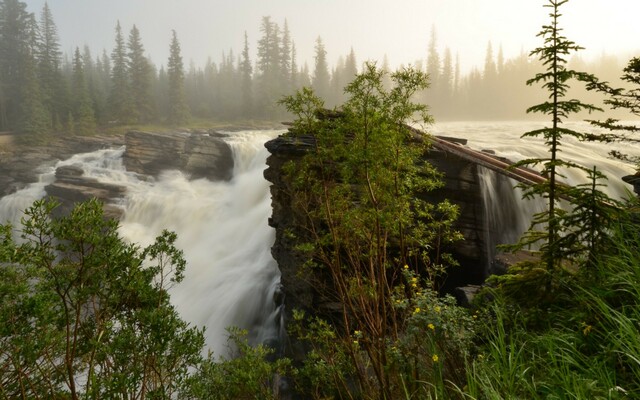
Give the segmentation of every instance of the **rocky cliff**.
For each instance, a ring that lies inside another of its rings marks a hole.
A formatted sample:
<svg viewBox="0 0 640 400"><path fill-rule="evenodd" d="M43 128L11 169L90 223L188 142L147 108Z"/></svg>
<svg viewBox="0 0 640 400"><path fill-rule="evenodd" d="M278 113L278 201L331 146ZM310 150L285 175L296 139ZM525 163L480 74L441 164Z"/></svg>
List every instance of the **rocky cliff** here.
<svg viewBox="0 0 640 400"><path fill-rule="evenodd" d="M226 135L212 131L201 131L158 133L135 131L130 131L125 136L125 143L126 149L123 160L127 170L141 174L157 177L163 170L176 169L188 174L192 179L205 178L212 180L227 180L231 178L233 169L233 155L230 147L223 139Z"/></svg>
<svg viewBox="0 0 640 400"><path fill-rule="evenodd" d="M56 161L68 158L75 154L90 152L105 148L115 148L126 145L123 161L126 169L154 179L164 170L177 169L189 174L192 179L205 178L212 180L227 180L231 178L234 164L232 150L223 139L225 135L211 131L170 132L166 133L131 131L124 135L81 137L72 136L52 140L45 145L31 146L24 144L12 144L10 148L3 147L0 162L0 197L11 193L37 180L43 168L53 166ZM121 209L114 205L125 195L125 188L117 185L104 184L84 176L81 166L65 166L56 169L56 181L46 187L47 194L58 199L63 204L58 211L65 212L71 209L75 203L96 197L104 202L106 214L113 217L120 217Z"/></svg>
<svg viewBox="0 0 640 400"><path fill-rule="evenodd" d="M36 144L22 143L15 138L10 145L0 148L0 197L12 193L37 180L42 168L54 165L56 161L68 158L75 154L95 151L101 149L118 147L124 144L124 135L112 135L110 136L92 136L88 137L80 136L61 137L51 139L45 144Z"/></svg>
<svg viewBox="0 0 640 400"><path fill-rule="evenodd" d="M265 178L272 183L271 190L273 212L269 222L276 232L276 238L271 253L278 263L288 312L295 308L305 310L312 310L314 314L332 314L338 306L332 299L322 298L320 288L329 284L329 278L321 276L321 272L300 274L301 268L305 260L304 256L296 251L293 238L301 225L302 216L297 216L290 197L291 187L283 172L283 166L290 161L295 162L314 146L314 138L310 136L302 137L280 137L264 144L271 154L267 161L267 168L264 173ZM457 222L457 228L464 236L465 240L450 250L461 265L451 270L445 284L447 290L452 291L454 287L470 284L477 284L483 281L488 270L486 248L487 233L485 229L484 216L477 165L452 154L433 149L427 154L427 160L444 174L445 187L427 194L429 202L437 202L448 199L460 207L460 216Z"/></svg>

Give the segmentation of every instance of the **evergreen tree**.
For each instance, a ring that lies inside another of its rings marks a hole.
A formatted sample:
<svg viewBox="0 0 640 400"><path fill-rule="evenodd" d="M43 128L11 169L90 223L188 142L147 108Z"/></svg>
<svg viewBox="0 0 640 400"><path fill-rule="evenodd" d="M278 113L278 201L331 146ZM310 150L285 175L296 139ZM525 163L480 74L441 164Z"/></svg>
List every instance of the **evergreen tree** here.
<svg viewBox="0 0 640 400"><path fill-rule="evenodd" d="M241 109L241 115L248 117L252 115L253 109L252 77L253 71L249 53L248 37L245 30L244 39L244 46L239 67L241 79L242 102Z"/></svg>
<svg viewBox="0 0 640 400"><path fill-rule="evenodd" d="M168 115L167 122L172 125L178 125L186 123L189 118L189 112L185 98L184 85L184 70L180 46L175 30L173 30L170 48L170 54L167 66L168 90Z"/></svg>
<svg viewBox="0 0 640 400"><path fill-rule="evenodd" d="M148 122L152 119L153 115L151 88L152 77L149 62L144 53L144 47L142 43L139 31L135 25L131 29L127 46L128 50L127 57L127 69L129 78L131 99L133 104L133 120L138 123L143 123Z"/></svg>
<svg viewBox="0 0 640 400"><path fill-rule="evenodd" d="M68 112L66 105L64 85L60 67L61 54L57 29L50 9L47 2L45 2L41 14L39 25L39 36L37 53L38 67L38 77L42 101L50 117L50 128L57 130L61 129L61 124Z"/></svg>
<svg viewBox="0 0 640 400"><path fill-rule="evenodd" d="M440 83L441 69L441 63L440 56L437 49L437 34L436 29L434 24L432 27L430 40L429 42L427 60L427 66L426 71L429 76L430 84L430 88L434 93L438 93L438 88Z"/></svg>
<svg viewBox="0 0 640 400"><path fill-rule="evenodd" d="M40 123L30 126L35 121L31 121L32 117L37 116L43 111L36 71L34 48L36 24L32 14L26 12L26 3L16 0L5 0L0 2L0 130L19 129L31 132L39 131L43 128Z"/></svg>
<svg viewBox="0 0 640 400"><path fill-rule="evenodd" d="M95 117L89 92L86 80L83 58L78 47L74 54L73 69L72 91L73 105L74 134L85 135L95 133L96 125Z"/></svg>
<svg viewBox="0 0 640 400"><path fill-rule="evenodd" d="M292 89L291 80L292 71L291 56L291 47L292 45L290 33L287 20L285 18L282 37L282 43L279 50L280 52L280 60L281 90L285 93L290 93Z"/></svg>
<svg viewBox="0 0 640 400"><path fill-rule="evenodd" d="M550 290L555 271L560 267L563 260L579 256L580 251L573 245L580 241L568 242L566 238L575 236L574 231L592 230L588 220L574 221L570 215L559 206L559 199L564 198L575 204L581 197L581 192L559 182L561 175L560 168L576 168L584 170L594 182L603 177L601 173L563 160L559 156L563 137L573 137L580 140L584 138L584 134L562 126L563 121L572 114L585 110L590 112L601 109L575 99L565 100L569 86L568 82L573 79L584 82L592 80L593 76L583 72L578 72L566 68L568 54L583 49L562 35L562 30L559 25L560 14L559 8L569 0L549 0L545 6L551 9L550 24L544 25L539 35L544 38L544 46L534 49L530 55L539 57L547 70L526 81L528 85L539 83L549 92L549 100L529 108L526 112L541 113L550 117L550 126L524 133L523 137L542 137L549 150L548 157L523 160L516 165L521 166L531 166L542 165L542 174L548 178L543 182L535 184L525 189L524 197L542 196L548 200L548 210L533 217L532 227L523 237L517 247L521 247L542 241L541 253L548 272L546 287ZM535 226L543 226L545 230L535 230ZM589 186L594 190L598 185L594 184ZM592 194L583 198L594 198ZM599 230L605 228L600 225Z"/></svg>
<svg viewBox="0 0 640 400"><path fill-rule="evenodd" d="M314 56L315 64L312 82L312 86L318 97L326 99L329 95L330 91L330 78L329 69L326 57L327 53L321 38L319 36L316 41L315 50L315 58Z"/></svg>
<svg viewBox="0 0 640 400"><path fill-rule="evenodd" d="M621 80L631 85L625 88L613 88L609 83L594 78L588 85L588 90L596 90L609 96L605 101L613 110L620 109L626 110L635 118L640 117L640 58L634 57L628 63L624 69ZM622 122L618 119L613 118L609 118L605 120L593 120L589 122L593 125L610 131L604 134L593 134L589 135L588 139L594 141L599 141L607 143L616 142L627 142L636 143L640 142L640 138L637 136L640 131L640 126L629 122ZM640 157L622 153L618 151L612 151L610 154L618 158L632 162L636 165L636 169L640 171Z"/></svg>
<svg viewBox="0 0 640 400"><path fill-rule="evenodd" d="M111 121L121 124L126 124L132 122L132 111L131 92L127 69L127 58L125 44L120 24L118 21L116 28L115 46L112 52L111 86L108 99L108 105L110 112L110 117Z"/></svg>
<svg viewBox="0 0 640 400"><path fill-rule="evenodd" d="M297 89L299 88L299 76L300 72L298 71L297 58L297 52L296 47L294 42L292 42L291 51L291 75L290 79L292 88Z"/></svg>
<svg viewBox="0 0 640 400"><path fill-rule="evenodd" d="M263 17L260 30L262 35L258 42L257 67L257 75L258 101L256 105L260 110L263 116L273 116L274 108L274 103L280 95L280 78L281 54L279 36L279 28L277 24L271 21L270 16Z"/></svg>

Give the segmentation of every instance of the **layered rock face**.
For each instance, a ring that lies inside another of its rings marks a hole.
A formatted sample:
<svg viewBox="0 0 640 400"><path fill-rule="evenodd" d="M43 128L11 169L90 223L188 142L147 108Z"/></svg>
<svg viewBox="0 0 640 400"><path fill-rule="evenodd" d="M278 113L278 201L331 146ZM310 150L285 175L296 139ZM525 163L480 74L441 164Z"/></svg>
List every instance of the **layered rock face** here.
<svg viewBox="0 0 640 400"><path fill-rule="evenodd" d="M234 164L232 150L223 139L226 135L210 131L159 133L131 131L124 135L113 136L71 137L52 141L45 146L12 146L11 152L3 152L0 161L0 197L12 193L28 184L36 181L41 172L40 167L52 166L58 160L68 158L75 154L90 152L106 148L116 148L126 144L123 160L126 170L154 179L164 170L177 169L187 174L193 179L206 178L210 180L227 180L231 178ZM119 217L122 211L117 205L118 200L125 196L126 189L122 186L101 183L94 179L83 176L83 169L79 166L66 166L56 169L56 181L46 187L47 194L61 201L58 211L64 213L72 209L74 204L92 198L97 198L105 203L105 214L112 217Z"/></svg>
<svg viewBox="0 0 640 400"><path fill-rule="evenodd" d="M126 190L124 186L111 184L99 183L96 179L83 176L84 172L79 166L70 165L57 168L55 173L56 181L45 188L47 195L58 199L62 205L56 209L57 215L63 215L68 214L76 203L85 201L95 198L101 201L104 205L104 210L105 216L113 218L119 218L122 214L122 209L116 206L117 200L125 196Z"/></svg>
<svg viewBox="0 0 640 400"><path fill-rule="evenodd" d="M296 251L293 236L305 237L299 230L304 217L296 214L290 194L292 189L283 172L283 166L288 162L295 162L314 146L314 137L308 137L280 137L264 144L271 154L267 160L267 168L264 173L265 178L272 183L271 190L273 214L269 221L270 225L275 228L276 238L271 253L278 263L281 273L281 281L286 298L288 313L293 309L309 310L318 315L331 315L339 306L332 299L321 298L322 287L330 284L330 279L319 272L300 274L301 268L305 260L304 256ZM466 239L449 249L461 265L450 270L449 276L445 284L446 290L452 291L454 287L483 282L488 267L485 242L487 234L485 230L484 215L477 166L452 154L432 149L426 159L444 174L445 187L428 193L426 200L435 203L447 199L460 207L460 215L456 227Z"/></svg>
<svg viewBox="0 0 640 400"><path fill-rule="evenodd" d="M126 150L123 161L127 170L141 174L157 177L163 170L176 169L188 174L192 179L207 178L211 180L227 180L231 178L234 164L232 151L229 146L223 139L225 135L211 131L205 132L187 132L155 133L136 131L129 131L125 137Z"/></svg>
<svg viewBox="0 0 640 400"><path fill-rule="evenodd" d="M45 145L23 145L15 143L0 153L0 197L12 193L37 180L39 174L43 171L39 168L53 165L56 161L68 158L75 154L95 151L100 149L117 147L124 144L124 137L120 135L111 135L113 136L67 137L53 140Z"/></svg>

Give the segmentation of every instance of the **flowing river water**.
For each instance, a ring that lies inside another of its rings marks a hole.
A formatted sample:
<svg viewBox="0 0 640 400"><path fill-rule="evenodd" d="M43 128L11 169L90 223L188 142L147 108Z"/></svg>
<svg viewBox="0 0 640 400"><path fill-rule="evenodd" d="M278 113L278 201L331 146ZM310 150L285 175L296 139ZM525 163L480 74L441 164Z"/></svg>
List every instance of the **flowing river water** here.
<svg viewBox="0 0 640 400"><path fill-rule="evenodd" d="M19 222L21 212L35 200L45 195L44 187L53 181L55 168L64 165L81 166L86 177L94 177L102 182L127 186L127 195L119 202L124 211L120 232L125 239L147 245L165 228L178 233L178 247L184 250L187 266L184 282L172 288L172 300L184 319L197 326L205 326L208 349L219 355L227 353L226 327L235 326L248 330L252 342L267 342L278 335L270 319L277 315L272 300L279 281L279 271L270 253L275 234L266 222L271 214L269 184L263 177L267 152L263 144L283 131L243 131L230 133L227 140L233 151L235 162L233 177L229 182L211 182L204 179L191 180L179 171L166 171L157 180L145 180L125 170L122 164L123 148L79 154L43 171L38 182L0 200L0 221ZM429 127L429 133L469 139L468 146L478 150L489 149L514 161L526 158L544 156L546 149L539 139L519 139L522 133L541 126L535 123L509 122L484 123L465 122L461 123L442 123ZM531 214L542 209L540 202L521 202L519 190L513 190L514 182L488 171L482 171L480 179L484 183L485 209L504 236L496 241L515 240L528 225ZM608 192L615 197L623 197L630 188L618 178L633 173L633 168L609 157L601 145L578 143L564 138L562 157L591 166L596 165L610 177ZM568 183L584 182L582 177L567 175ZM578 127L588 127L583 123L576 123Z"/></svg>

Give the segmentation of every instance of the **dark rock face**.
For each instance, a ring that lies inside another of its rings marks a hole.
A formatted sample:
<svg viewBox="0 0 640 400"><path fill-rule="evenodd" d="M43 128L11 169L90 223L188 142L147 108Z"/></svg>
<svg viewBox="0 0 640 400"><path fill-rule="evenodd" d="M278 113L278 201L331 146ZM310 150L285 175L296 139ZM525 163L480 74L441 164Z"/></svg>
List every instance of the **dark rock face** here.
<svg viewBox="0 0 640 400"><path fill-rule="evenodd" d="M298 231L304 216L296 215L290 195L291 187L282 170L285 163L297 161L316 144L313 137L279 137L264 144L271 154L267 161L267 168L264 173L265 178L272 183L271 192L273 212L269 222L276 232L276 238L271 253L278 263L281 273L281 282L286 296L288 314L293 309L300 309L310 311L317 315L329 316L339 310L339 306L334 300L321 298L322 286L331 284L328 276L320 276L320 272L302 272L302 266L305 260L304 256L295 250L291 233L303 237L304 233ZM461 265L450 270L444 289L453 293L453 288L470 284L479 284L483 281L488 270L485 241L486 237L482 199L477 166L452 154L432 149L426 159L444 174L444 187L425 195L427 201L435 203L448 199L460 207L460 215L456 227L464 236L465 240L456 244L449 250Z"/></svg>
<svg viewBox="0 0 640 400"><path fill-rule="evenodd" d="M9 194L29 184L37 181L38 175L42 172L40 168L53 165L56 161L68 158L75 154L95 151L100 149L117 147L124 144L123 137L118 135L113 136L67 137L53 140L45 145L27 145L13 144L8 151L0 152L0 197Z"/></svg>
<svg viewBox="0 0 640 400"><path fill-rule="evenodd" d="M74 207L75 203L86 201L90 199L95 198L103 202L104 206L105 216L115 218L119 218L122 214L122 210L114 202L125 195L126 189L124 186L101 183L92 178L83 177L83 171L80 167L71 165L57 168L55 174L56 178L55 182L45 187L48 196L56 198L61 202L61 206L56 210L59 215L67 214Z"/></svg>
<svg viewBox="0 0 640 400"><path fill-rule="evenodd" d="M130 131L125 136L126 150L123 159L126 170L142 174L157 177L163 170L174 169L180 170L190 175L191 179L206 178L213 180L231 180L234 165L232 151L228 144L222 139L225 135L213 132L187 132L155 133L136 131Z"/></svg>

